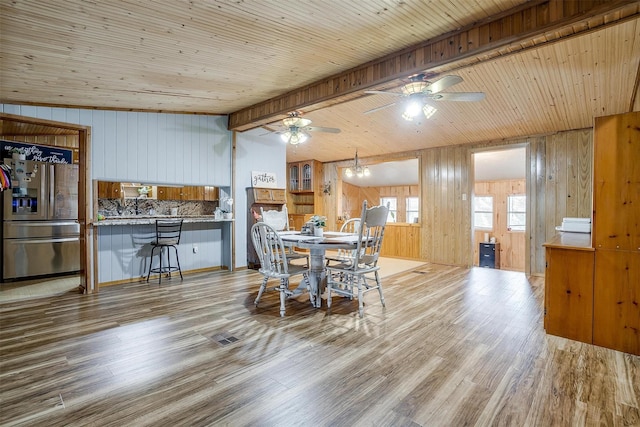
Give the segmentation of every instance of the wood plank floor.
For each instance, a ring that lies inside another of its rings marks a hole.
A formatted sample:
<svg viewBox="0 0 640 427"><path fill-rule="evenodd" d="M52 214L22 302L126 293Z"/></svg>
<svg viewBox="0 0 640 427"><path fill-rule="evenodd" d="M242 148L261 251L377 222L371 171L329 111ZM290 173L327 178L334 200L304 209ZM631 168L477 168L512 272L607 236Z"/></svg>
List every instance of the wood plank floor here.
<svg viewBox="0 0 640 427"><path fill-rule="evenodd" d="M357 302L335 297L331 313L310 307L307 295L288 301L286 318L279 318L278 294L268 292L257 309L253 303L261 277L254 271L223 272L186 276L184 281L173 280L107 287L97 295L70 294L1 304L0 425L35 425L156 426L160 425L369 426L523 426L640 425L640 357L547 335L542 328L543 278L528 279L521 273L476 268L466 269L428 264L384 279L387 308L382 308L376 293L367 294L364 320L357 316Z"/></svg>

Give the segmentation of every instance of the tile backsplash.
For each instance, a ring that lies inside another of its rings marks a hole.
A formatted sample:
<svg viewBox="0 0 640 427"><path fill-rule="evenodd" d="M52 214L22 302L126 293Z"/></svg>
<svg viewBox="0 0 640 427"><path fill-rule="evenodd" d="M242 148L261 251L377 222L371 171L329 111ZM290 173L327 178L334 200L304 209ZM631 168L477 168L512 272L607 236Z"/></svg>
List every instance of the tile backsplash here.
<svg viewBox="0 0 640 427"><path fill-rule="evenodd" d="M149 199L125 199L124 202L120 199L98 199L98 213L108 217L143 215L171 215L171 208L178 208L178 216L192 216L213 215L214 211L218 205L218 201L172 201Z"/></svg>

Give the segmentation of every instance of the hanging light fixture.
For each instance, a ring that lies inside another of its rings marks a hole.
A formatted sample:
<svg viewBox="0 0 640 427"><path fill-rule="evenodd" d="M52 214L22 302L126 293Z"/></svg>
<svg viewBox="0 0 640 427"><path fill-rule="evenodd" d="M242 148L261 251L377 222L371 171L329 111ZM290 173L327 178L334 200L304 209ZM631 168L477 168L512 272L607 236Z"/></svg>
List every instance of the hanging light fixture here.
<svg viewBox="0 0 640 427"><path fill-rule="evenodd" d="M364 167L359 164L357 150L356 151L354 161L354 165L346 168L345 171L345 175L350 178L355 175L360 178L366 176L370 176L370 172L368 167L364 165Z"/></svg>
<svg viewBox="0 0 640 427"><path fill-rule="evenodd" d="M427 119L433 116L437 110L436 108L426 103L420 93L415 94L410 94L408 100L406 104L405 110L402 115L403 118L408 121L412 121L416 117L422 112Z"/></svg>
<svg viewBox="0 0 640 427"><path fill-rule="evenodd" d="M300 143L304 143L308 139L309 135L301 129L311 124L311 120L303 118L296 115L283 119L283 124L289 129L281 134L281 139L285 142L295 145Z"/></svg>
<svg viewBox="0 0 640 427"><path fill-rule="evenodd" d="M308 135L304 132L297 129L290 129L281 134L281 138L284 142L289 143L293 145L296 145L300 143L304 143L308 139Z"/></svg>

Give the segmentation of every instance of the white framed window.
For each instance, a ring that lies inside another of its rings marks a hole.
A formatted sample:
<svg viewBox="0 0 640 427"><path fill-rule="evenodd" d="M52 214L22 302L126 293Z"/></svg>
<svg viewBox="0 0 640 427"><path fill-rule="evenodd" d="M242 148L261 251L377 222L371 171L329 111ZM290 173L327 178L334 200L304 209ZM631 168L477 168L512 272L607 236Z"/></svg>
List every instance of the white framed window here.
<svg viewBox="0 0 640 427"><path fill-rule="evenodd" d="M385 206L389 205L389 211L388 215L387 222L396 222L397 214L397 198L395 197L382 197L380 200L380 205Z"/></svg>
<svg viewBox="0 0 640 427"><path fill-rule="evenodd" d="M406 200L406 223L417 223L419 216L419 197L408 197L404 200Z"/></svg>
<svg viewBox="0 0 640 427"><path fill-rule="evenodd" d="M507 200L507 229L510 231L525 231L526 223L526 195L508 195Z"/></svg>
<svg viewBox="0 0 640 427"><path fill-rule="evenodd" d="M493 219L494 215L493 200L493 196L474 196L474 228L478 229L493 230Z"/></svg>

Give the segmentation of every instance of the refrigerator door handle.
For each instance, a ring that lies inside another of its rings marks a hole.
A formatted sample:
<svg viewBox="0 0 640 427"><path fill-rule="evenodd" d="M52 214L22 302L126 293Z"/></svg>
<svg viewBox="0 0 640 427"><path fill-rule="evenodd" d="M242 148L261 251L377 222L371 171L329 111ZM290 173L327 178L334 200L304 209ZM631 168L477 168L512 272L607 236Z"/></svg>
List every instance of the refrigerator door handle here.
<svg viewBox="0 0 640 427"><path fill-rule="evenodd" d="M54 165L52 164L47 164L48 174L48 180L47 184L49 188L48 189L49 198L48 209L48 213L47 218L50 219L54 218L54 209L55 197L54 190L55 192Z"/></svg>
<svg viewBox="0 0 640 427"><path fill-rule="evenodd" d="M10 223L8 224L18 225L22 227L44 227L59 226L63 226L76 225L80 222L76 220L69 220L67 221L19 221L5 222L5 224Z"/></svg>
<svg viewBox="0 0 640 427"><path fill-rule="evenodd" d="M11 241L22 244L32 244L53 243L57 243L70 242L79 241L79 237L71 237L67 238L63 238L41 239L8 239Z"/></svg>

